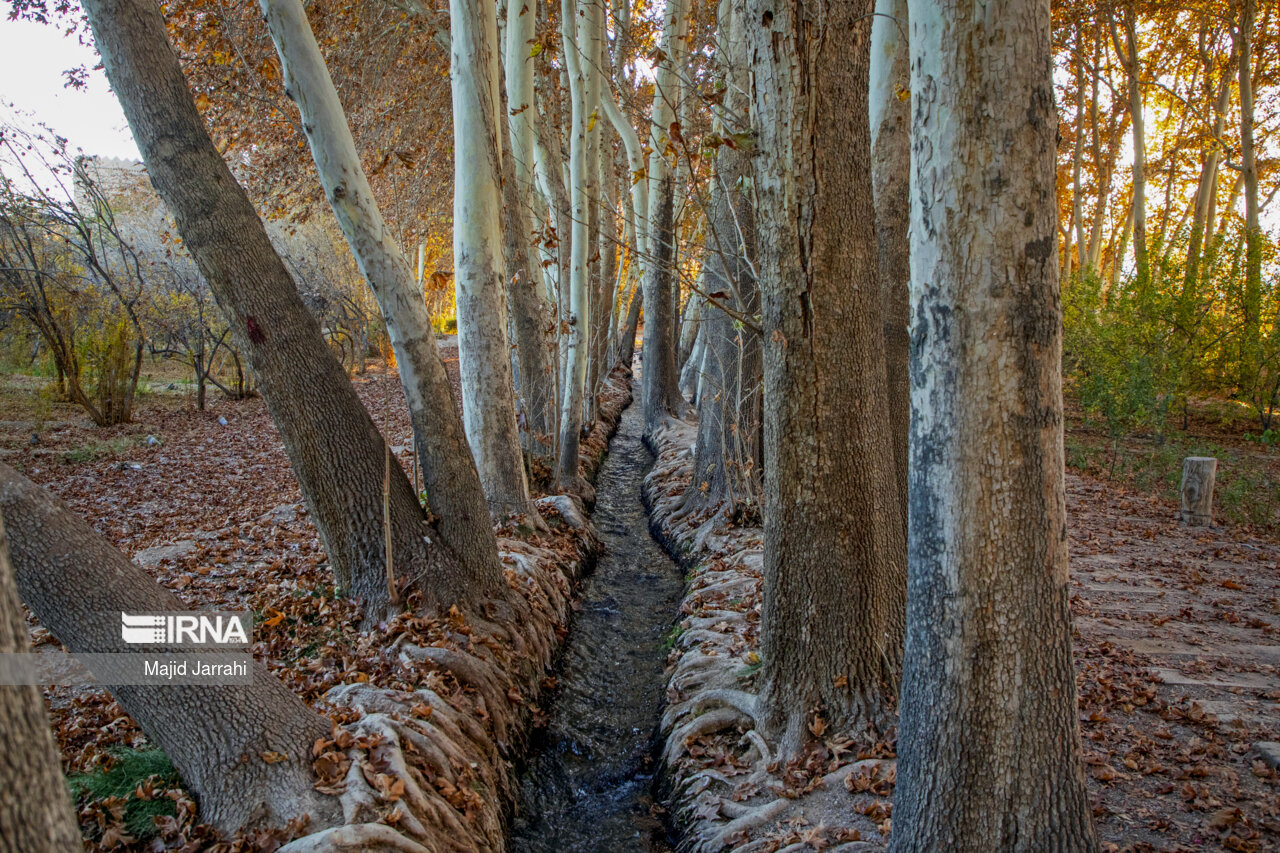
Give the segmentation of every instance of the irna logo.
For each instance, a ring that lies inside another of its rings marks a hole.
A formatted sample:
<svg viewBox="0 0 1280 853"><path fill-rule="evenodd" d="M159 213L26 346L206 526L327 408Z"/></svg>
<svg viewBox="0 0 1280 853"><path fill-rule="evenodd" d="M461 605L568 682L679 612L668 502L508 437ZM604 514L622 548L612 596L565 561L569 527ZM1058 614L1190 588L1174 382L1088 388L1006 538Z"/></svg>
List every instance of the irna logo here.
<svg viewBox="0 0 1280 853"><path fill-rule="evenodd" d="M121 612L121 635L125 643L142 645L245 646L249 644L248 632L249 614L229 612L190 612L135 615Z"/></svg>

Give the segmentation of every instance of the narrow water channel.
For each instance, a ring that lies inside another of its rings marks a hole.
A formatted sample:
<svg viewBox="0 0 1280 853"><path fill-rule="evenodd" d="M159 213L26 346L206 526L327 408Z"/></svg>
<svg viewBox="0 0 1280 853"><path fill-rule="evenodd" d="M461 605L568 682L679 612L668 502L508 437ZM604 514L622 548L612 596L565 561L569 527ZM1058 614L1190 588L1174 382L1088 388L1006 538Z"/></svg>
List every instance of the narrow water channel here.
<svg viewBox="0 0 1280 853"><path fill-rule="evenodd" d="M643 422L640 404L635 402L624 413L596 482L597 501L593 518L604 546L595 570L585 581L564 654L547 729L538 737L522 779L520 801L507 846L512 853L651 853L666 850L664 824L651 813L654 741L664 688L664 641L679 606L683 574L651 536L641 497L641 481L655 460L641 440Z"/></svg>

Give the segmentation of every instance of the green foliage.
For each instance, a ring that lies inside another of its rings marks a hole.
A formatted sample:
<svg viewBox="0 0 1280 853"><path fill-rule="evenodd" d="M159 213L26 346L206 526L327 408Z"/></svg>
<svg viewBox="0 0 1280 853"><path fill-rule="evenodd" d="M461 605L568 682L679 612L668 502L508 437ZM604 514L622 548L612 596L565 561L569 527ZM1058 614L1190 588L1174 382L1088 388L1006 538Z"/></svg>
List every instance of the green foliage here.
<svg viewBox="0 0 1280 853"><path fill-rule="evenodd" d="M1064 293L1064 377L1068 390L1075 393L1088 419L1101 421L1113 443L1138 431L1162 434L1172 400L1185 385L1184 362L1171 348L1152 317L1158 317L1165 308L1151 291L1141 294L1112 294L1109 300L1099 277L1090 275L1071 279Z"/></svg>
<svg viewBox="0 0 1280 853"><path fill-rule="evenodd" d="M457 334L457 320L456 315L446 314L432 315L432 325L434 333L439 336Z"/></svg>
<svg viewBox="0 0 1280 853"><path fill-rule="evenodd" d="M111 761L106 765L89 773L72 775L67 780L74 800L78 803L88 800L119 798L124 800L124 823L129 833L142 842L157 834L154 818L162 816L177 816L176 802L164 795L165 791L181 784L178 773L166 755L157 748L133 749L121 748L109 750ZM149 780L156 793L155 797L145 798L138 796L138 788Z"/></svg>

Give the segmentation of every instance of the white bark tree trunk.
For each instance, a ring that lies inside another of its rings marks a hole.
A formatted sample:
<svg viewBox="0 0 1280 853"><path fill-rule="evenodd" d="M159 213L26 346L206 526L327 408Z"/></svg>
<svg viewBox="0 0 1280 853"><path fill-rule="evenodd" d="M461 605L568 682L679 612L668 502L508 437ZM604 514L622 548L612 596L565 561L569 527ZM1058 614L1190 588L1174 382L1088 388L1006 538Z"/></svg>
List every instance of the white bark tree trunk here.
<svg viewBox="0 0 1280 853"><path fill-rule="evenodd" d="M507 330L507 309L503 267L500 127L502 127L496 7L485 0L450 0L452 106L454 134L454 255L464 422L492 516L502 519L513 513L536 515L528 490L516 416L514 387Z"/></svg>
<svg viewBox="0 0 1280 853"><path fill-rule="evenodd" d="M1083 773L1072 650L1063 472L1062 339L1057 255L1056 134L1049 0L910 0L913 135L911 243L912 319L912 414L907 623L891 851L1090 851L1097 847Z"/></svg>
<svg viewBox="0 0 1280 853"><path fill-rule="evenodd" d="M562 0L562 38L570 89L571 125L568 191L572 212L571 254L568 289L568 327L564 389L562 397L560 455L557 478L563 488L575 488L578 484L579 441L582 425L590 340L590 285L592 238L590 226L592 195L598 179L591 165L592 134L596 134L600 101L600 78L593 48L602 36L603 28L600 19L603 7L596 3L579 4L574 0Z"/></svg>
<svg viewBox="0 0 1280 853"><path fill-rule="evenodd" d="M510 154L506 172L513 177L511 189L504 187L504 199L510 199L506 222L516 233L505 235L506 245L516 253L514 274L508 283L520 368L520 394L528 417L527 428L531 453L554 459L556 422L555 367L547 335L550 317L545 300L547 289L543 268L536 257L531 226L536 197L534 123L538 113L535 101L533 60L530 43L535 35L536 13L529 5L512 1L507 4L505 58L504 64L507 100L507 128L510 140Z"/></svg>
<svg viewBox="0 0 1280 853"><path fill-rule="evenodd" d="M380 307L397 361L418 445L428 502L433 513L441 519L441 535L458 553L482 555L496 561L496 545L490 525L480 522L485 516L485 496L432 331L429 314L415 282L413 270L383 220L360 161L335 88L299 0L259 0L280 59L286 89L298 106L319 176L337 220Z"/></svg>

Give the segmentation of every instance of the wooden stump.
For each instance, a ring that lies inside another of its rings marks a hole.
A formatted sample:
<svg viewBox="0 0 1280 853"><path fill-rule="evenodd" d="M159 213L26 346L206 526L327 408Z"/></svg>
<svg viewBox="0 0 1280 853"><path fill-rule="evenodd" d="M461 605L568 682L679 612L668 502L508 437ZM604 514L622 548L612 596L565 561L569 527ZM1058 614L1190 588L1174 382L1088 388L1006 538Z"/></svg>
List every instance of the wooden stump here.
<svg viewBox="0 0 1280 853"><path fill-rule="evenodd" d="M1184 523L1190 526L1209 526L1212 522L1212 502L1216 473L1217 459L1210 457L1186 457L1183 464L1181 492L1182 496L1181 518Z"/></svg>

